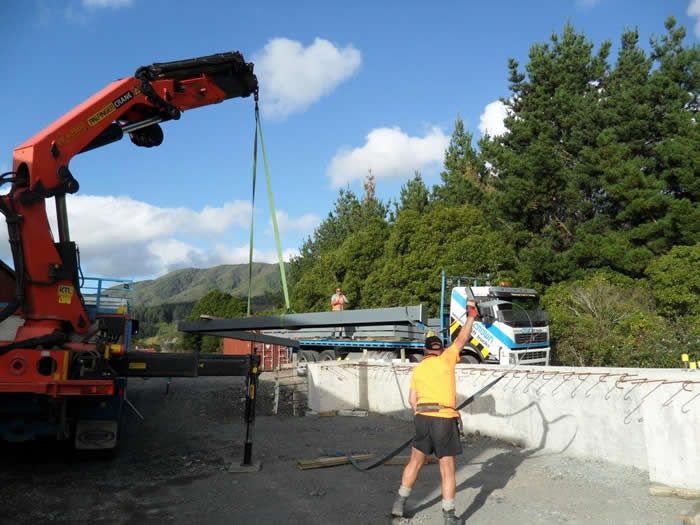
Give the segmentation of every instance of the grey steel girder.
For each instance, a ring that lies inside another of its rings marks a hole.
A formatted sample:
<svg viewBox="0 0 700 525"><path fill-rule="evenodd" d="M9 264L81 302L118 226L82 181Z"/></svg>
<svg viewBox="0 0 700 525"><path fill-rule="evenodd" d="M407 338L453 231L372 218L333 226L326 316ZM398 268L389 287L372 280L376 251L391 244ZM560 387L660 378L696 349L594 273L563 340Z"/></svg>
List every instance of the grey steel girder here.
<svg viewBox="0 0 700 525"><path fill-rule="evenodd" d="M413 306L356 310L293 314L277 316L266 316L224 319L215 319L195 321L182 321L177 325L180 331L191 333L203 333L222 335L228 332L238 332L252 330L312 328L354 326L360 325L365 326L395 324L413 325L426 323L427 317L424 313L422 305Z"/></svg>
<svg viewBox="0 0 700 525"><path fill-rule="evenodd" d="M208 331L204 332L195 332L200 335L207 335L260 343L269 344L298 348L300 343L296 340L286 338L275 335L271 335L252 332L238 331Z"/></svg>

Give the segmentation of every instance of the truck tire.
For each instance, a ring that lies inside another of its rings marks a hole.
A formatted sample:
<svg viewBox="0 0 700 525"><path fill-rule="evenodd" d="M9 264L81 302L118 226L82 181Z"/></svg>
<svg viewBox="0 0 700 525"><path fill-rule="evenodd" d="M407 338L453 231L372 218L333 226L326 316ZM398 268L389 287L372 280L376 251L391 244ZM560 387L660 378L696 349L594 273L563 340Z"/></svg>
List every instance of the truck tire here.
<svg viewBox="0 0 700 525"><path fill-rule="evenodd" d="M299 363L303 363L316 362L319 360L319 356L318 352L311 350L302 350L299 352L298 359Z"/></svg>
<svg viewBox="0 0 700 525"><path fill-rule="evenodd" d="M338 356L337 355L336 351L332 349L328 349L330 350L325 350L320 353L318 361L336 361Z"/></svg>
<svg viewBox="0 0 700 525"><path fill-rule="evenodd" d="M418 353L414 353L409 355L409 361L415 363L419 363L423 360L425 356L422 354Z"/></svg>
<svg viewBox="0 0 700 525"><path fill-rule="evenodd" d="M465 354L460 355L460 363L463 364L479 364L480 362L476 356L469 353Z"/></svg>

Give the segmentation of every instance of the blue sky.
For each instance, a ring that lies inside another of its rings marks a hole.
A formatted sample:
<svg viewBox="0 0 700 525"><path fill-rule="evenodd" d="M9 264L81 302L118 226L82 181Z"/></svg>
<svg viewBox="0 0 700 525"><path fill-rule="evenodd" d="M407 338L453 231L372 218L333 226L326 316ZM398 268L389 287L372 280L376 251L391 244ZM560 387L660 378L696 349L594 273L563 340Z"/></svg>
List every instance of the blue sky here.
<svg viewBox="0 0 700 525"><path fill-rule="evenodd" d="M289 257L331 209L341 186L362 193L362 180L371 167L380 198L394 197L415 170L420 170L429 185L437 182L444 151L457 115L477 139L486 128L498 133L503 115L496 100L507 95L507 59L512 56L525 65L529 46L561 30L567 19L598 46L605 38L616 42L624 28L638 28L645 47L652 35L662 34L665 17L673 15L687 28L689 42L697 42L700 31L700 0L494 0L487 2L354 2L352 7L337 7L335 2L264 2L132 0L31 0L0 3L0 28L3 40L0 70L3 86L0 107L0 171L12 167L12 149L116 78L128 77L141 65L238 50L255 63L261 86L261 108L284 252ZM80 192L69 199L72 238L80 245L85 273L136 278L156 276L176 268L247 261L250 211L253 104L249 97L186 112L180 121L163 124L166 140L158 149L135 148L128 139L74 158L70 168L81 184ZM263 179L259 179L256 201L256 261L276 260ZM9 262L6 234L3 228L0 255Z"/></svg>

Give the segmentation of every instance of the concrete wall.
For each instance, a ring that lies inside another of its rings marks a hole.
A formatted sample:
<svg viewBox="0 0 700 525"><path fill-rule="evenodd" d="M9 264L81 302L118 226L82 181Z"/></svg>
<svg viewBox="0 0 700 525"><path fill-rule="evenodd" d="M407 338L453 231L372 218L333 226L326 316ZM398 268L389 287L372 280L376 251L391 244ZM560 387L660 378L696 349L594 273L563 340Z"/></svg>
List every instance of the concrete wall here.
<svg viewBox="0 0 700 525"><path fill-rule="evenodd" d="M528 454L541 451L603 460L648 471L650 482L690 491L700 491L700 370L543 367L522 367L511 369L495 366L457 365L457 391L459 403L505 372L507 376L462 412L465 430L520 443ZM392 364L371 362L332 362L309 364L309 408L318 411L359 408L407 419L413 418L407 398L412 364L396 361Z"/></svg>

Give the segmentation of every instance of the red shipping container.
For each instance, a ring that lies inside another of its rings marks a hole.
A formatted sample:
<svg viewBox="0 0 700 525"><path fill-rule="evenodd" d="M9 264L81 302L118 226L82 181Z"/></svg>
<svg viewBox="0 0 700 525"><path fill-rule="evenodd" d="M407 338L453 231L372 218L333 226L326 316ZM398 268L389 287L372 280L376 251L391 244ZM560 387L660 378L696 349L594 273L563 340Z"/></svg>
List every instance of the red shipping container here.
<svg viewBox="0 0 700 525"><path fill-rule="evenodd" d="M254 347L257 354L260 358L262 371L271 371L279 368L284 364L290 362L290 356L288 347L284 346L262 343L257 343L228 338L224 338L223 343L223 353L226 355L249 355Z"/></svg>

